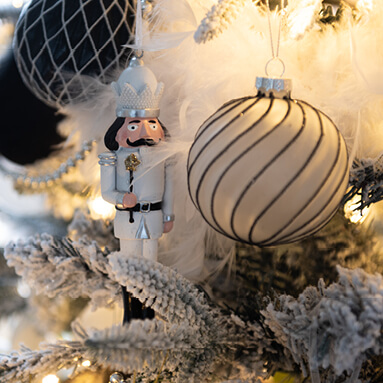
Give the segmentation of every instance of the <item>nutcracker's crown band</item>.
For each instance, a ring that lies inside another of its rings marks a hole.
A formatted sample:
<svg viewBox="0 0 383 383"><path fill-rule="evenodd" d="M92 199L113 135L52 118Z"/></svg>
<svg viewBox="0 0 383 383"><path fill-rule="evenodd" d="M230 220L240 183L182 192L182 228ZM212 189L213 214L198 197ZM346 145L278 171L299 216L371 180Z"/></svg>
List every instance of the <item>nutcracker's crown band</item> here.
<svg viewBox="0 0 383 383"><path fill-rule="evenodd" d="M134 57L130 61L128 67L121 74L117 82L113 82L111 85L115 95L117 107L116 112L117 117L158 117L160 113L159 105L164 89L164 84L158 82L153 72L145 66L142 60Z"/></svg>
<svg viewBox="0 0 383 383"><path fill-rule="evenodd" d="M256 77L256 87L258 91L268 97L283 98L290 98L292 89L292 81L289 79L274 78L262 77Z"/></svg>

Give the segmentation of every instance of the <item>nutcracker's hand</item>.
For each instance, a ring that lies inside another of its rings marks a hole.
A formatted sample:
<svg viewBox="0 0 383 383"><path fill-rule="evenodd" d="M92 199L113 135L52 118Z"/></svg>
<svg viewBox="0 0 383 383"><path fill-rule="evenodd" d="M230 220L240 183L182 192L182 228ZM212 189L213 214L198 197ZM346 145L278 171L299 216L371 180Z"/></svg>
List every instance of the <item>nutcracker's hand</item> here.
<svg viewBox="0 0 383 383"><path fill-rule="evenodd" d="M170 222L166 222L165 221L164 226L163 232L166 233L170 232L172 230L174 222L172 221L168 221Z"/></svg>
<svg viewBox="0 0 383 383"><path fill-rule="evenodd" d="M123 198L123 207L126 208L130 208L134 207L137 203L137 198L135 194L133 193L125 193L124 197Z"/></svg>

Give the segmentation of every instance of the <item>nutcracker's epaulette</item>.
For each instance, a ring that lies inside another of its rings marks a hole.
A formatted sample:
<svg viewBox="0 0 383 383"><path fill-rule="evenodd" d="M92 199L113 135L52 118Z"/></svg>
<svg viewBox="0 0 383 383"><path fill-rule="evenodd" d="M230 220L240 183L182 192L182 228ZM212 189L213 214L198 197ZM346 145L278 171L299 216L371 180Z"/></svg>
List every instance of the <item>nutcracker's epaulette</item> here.
<svg viewBox="0 0 383 383"><path fill-rule="evenodd" d="M102 166L114 166L116 165L117 157L115 153L111 152L103 152L105 153L101 153L98 157L99 157L99 164Z"/></svg>

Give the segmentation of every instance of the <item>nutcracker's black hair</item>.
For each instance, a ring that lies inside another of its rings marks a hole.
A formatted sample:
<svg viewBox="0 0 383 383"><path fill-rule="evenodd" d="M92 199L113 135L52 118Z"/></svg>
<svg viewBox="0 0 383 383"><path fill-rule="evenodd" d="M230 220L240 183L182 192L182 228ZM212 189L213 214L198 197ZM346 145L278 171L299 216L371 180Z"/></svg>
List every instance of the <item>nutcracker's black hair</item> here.
<svg viewBox="0 0 383 383"><path fill-rule="evenodd" d="M115 139L118 131L122 126L124 124L125 118L123 117L117 117L113 124L110 126L104 137L104 143L106 147L107 148L112 151L116 151L119 147L119 145ZM165 126L158 120L164 132L166 138L170 136Z"/></svg>
<svg viewBox="0 0 383 383"><path fill-rule="evenodd" d="M104 137L104 143L106 147L107 148L112 151L118 150L119 146L119 145L115 139L117 133L123 124L125 120L125 118L121 117L117 117L115 121L113 123L109 128Z"/></svg>

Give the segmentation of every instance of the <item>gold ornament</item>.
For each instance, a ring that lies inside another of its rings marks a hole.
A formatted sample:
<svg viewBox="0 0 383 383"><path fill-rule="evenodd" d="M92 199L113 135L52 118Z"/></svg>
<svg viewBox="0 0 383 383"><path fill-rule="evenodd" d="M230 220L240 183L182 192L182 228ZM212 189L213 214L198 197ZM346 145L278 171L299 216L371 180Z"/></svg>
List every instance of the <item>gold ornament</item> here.
<svg viewBox="0 0 383 383"><path fill-rule="evenodd" d="M125 164L127 172L128 171L136 171L137 167L139 166L141 162L137 157L135 154L130 154L125 160Z"/></svg>

